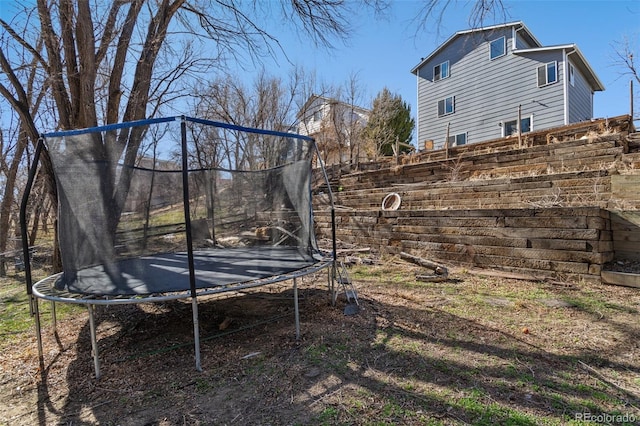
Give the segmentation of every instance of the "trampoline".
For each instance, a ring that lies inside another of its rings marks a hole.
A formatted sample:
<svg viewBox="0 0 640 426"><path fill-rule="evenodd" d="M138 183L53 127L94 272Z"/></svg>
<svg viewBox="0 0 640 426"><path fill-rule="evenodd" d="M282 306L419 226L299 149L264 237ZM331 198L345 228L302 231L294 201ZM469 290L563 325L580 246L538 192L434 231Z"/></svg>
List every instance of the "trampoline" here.
<svg viewBox="0 0 640 426"><path fill-rule="evenodd" d="M58 237L63 271L34 283L27 255L25 267L27 288L35 318L40 361L43 357L38 300L87 305L96 378L101 377L94 313L96 305L158 302L177 299L191 299L196 369L201 370L198 310L198 297L236 291L292 280L296 338L300 336L297 279L325 268L335 268L335 220L332 227L333 251L320 251L315 238L312 202L312 160L318 151L312 138L290 133L237 126L213 121L182 116L145 120L85 129L42 134L37 147L20 211L24 250L28 250L28 211L31 201L31 191L41 156L46 152L53 168L58 198ZM326 173L320 160L321 177L328 188L331 210L333 203ZM328 273L328 288L335 293L334 274Z"/></svg>

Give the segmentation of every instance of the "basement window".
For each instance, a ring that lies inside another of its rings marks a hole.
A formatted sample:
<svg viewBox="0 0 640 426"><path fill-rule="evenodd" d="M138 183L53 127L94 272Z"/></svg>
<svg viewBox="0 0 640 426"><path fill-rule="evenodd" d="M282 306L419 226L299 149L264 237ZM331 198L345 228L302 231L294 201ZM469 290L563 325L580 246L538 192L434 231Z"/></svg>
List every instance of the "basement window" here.
<svg viewBox="0 0 640 426"><path fill-rule="evenodd" d="M537 70L538 86L540 87L551 84L557 82L557 62L554 61L538 67Z"/></svg>
<svg viewBox="0 0 640 426"><path fill-rule="evenodd" d="M503 129L502 136L504 137L518 134L517 120L510 121L504 121L502 128ZM526 133L531 131L531 117L521 118L521 133Z"/></svg>
<svg viewBox="0 0 640 426"><path fill-rule="evenodd" d="M434 81L438 81L445 78L449 77L449 61L446 61L434 67Z"/></svg>
<svg viewBox="0 0 640 426"><path fill-rule="evenodd" d="M461 133L453 135L450 135L448 141L448 146L458 146L465 145L467 142L467 133L465 132L466 133Z"/></svg>
<svg viewBox="0 0 640 426"><path fill-rule="evenodd" d="M438 117L439 117L446 115L453 114L455 111L455 96L451 96L446 98L439 101L438 102Z"/></svg>

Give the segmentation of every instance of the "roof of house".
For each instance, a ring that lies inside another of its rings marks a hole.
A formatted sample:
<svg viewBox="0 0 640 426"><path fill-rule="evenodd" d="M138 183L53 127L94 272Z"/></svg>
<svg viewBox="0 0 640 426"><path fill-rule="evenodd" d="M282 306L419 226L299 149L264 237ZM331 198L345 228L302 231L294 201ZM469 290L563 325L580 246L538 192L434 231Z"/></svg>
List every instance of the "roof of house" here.
<svg viewBox="0 0 640 426"><path fill-rule="evenodd" d="M579 49L576 44L568 44L564 45L559 45L533 48L523 49L517 49L512 52L515 54L535 53L545 51L564 50L571 60L574 65L579 69L594 91L604 91L605 89L603 84L597 76Z"/></svg>
<svg viewBox="0 0 640 426"><path fill-rule="evenodd" d="M521 54L557 50L565 50L567 55L571 56L572 61L580 70L595 91L600 91L604 90L604 86L584 57L576 44L570 44L550 46L543 46L535 37L522 21L516 21L503 24L459 31L454 34L426 57L421 59L420 63L411 70L411 73L417 74L419 69L433 57L444 50L458 38L461 36L473 33L495 30L505 28L515 28L519 36L525 40L533 47L525 49L517 49L512 52L515 54Z"/></svg>
<svg viewBox="0 0 640 426"><path fill-rule="evenodd" d="M363 114L367 114L371 112L371 110L344 102L336 99L323 96L319 95L312 94L298 113L296 118L299 118L305 114L309 109L312 103L317 99L321 100L326 104L339 104L347 106L351 108L355 111L359 112Z"/></svg>

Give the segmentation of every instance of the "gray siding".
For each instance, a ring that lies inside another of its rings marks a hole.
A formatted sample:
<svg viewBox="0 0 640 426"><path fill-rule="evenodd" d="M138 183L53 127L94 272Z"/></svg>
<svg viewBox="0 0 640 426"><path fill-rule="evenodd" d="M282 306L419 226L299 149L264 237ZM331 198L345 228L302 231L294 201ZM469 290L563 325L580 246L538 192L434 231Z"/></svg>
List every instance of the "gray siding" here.
<svg viewBox="0 0 640 426"><path fill-rule="evenodd" d="M516 48L519 49L525 49L534 47L538 47L528 43L521 37L516 37Z"/></svg>
<svg viewBox="0 0 640 426"><path fill-rule="evenodd" d="M568 84L569 119L569 123L574 123L589 120L593 117L593 93L588 83L577 67L574 67L574 85ZM569 57L569 63L571 63L570 56Z"/></svg>
<svg viewBox="0 0 640 426"><path fill-rule="evenodd" d="M418 82L418 142L433 140L435 149L443 148L448 125L450 126L449 135L467 132L467 144L502 137L501 123L517 119L518 107L522 109L522 118L531 117L532 130L565 125L565 94L563 49L553 49L534 52L513 54L512 28L504 28L488 32L462 34L417 70ZM567 85L571 100L569 122L581 121L592 116L592 97L585 80L576 69L576 86ZM537 66L557 61L557 82L538 88L537 75ZM490 60L490 41L506 36L506 56ZM438 118L438 101L450 96L455 96L455 113ZM449 60L450 77L433 82L433 66ZM524 49L531 47L518 38L517 48Z"/></svg>
<svg viewBox="0 0 640 426"><path fill-rule="evenodd" d="M565 125L564 67L562 51L547 51L521 55L517 55L518 72L512 81L514 85L514 95L512 99L522 105L522 115L533 115L533 131L558 126ZM557 82L538 88L537 73L538 67L554 61L557 62Z"/></svg>

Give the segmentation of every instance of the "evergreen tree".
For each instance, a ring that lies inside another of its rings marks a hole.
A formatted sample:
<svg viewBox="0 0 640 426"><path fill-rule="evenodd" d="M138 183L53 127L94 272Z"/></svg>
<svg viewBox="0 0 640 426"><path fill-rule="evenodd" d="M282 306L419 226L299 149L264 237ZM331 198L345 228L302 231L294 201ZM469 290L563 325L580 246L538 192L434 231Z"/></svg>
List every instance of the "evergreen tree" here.
<svg viewBox="0 0 640 426"><path fill-rule="evenodd" d="M365 136L375 151L376 156L381 155L394 155L397 146L398 148L397 154L414 150L410 144L415 123L411 115L410 106L402 100L401 96L396 94L392 94L389 89L385 87L376 97L373 102L372 111L367 125L365 129Z"/></svg>

